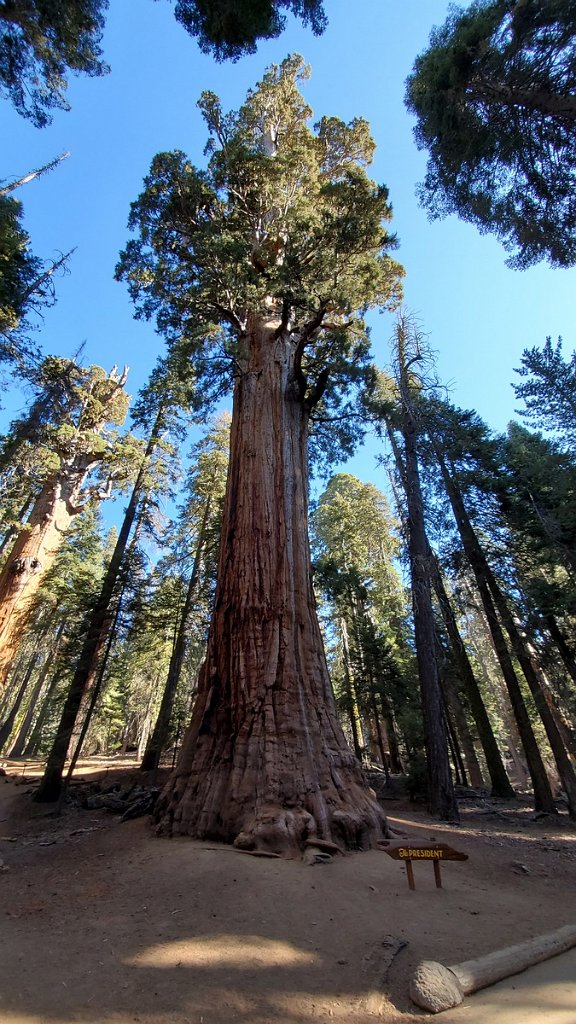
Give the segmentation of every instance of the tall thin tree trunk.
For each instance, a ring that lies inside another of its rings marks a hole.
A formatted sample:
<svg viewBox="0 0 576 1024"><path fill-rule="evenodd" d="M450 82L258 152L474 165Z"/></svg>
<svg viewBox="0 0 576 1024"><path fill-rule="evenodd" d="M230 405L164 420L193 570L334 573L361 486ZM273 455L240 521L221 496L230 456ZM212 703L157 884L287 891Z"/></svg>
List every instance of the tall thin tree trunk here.
<svg viewBox="0 0 576 1024"><path fill-rule="evenodd" d="M450 502L466 556L474 574L496 653L504 677L526 757L534 791L535 806L538 811L553 813L557 811L545 768L520 687L495 607L489 585L490 570L487 561L468 517L460 491L454 479L449 472L439 445L435 443L435 453Z"/></svg>
<svg viewBox="0 0 576 1024"><path fill-rule="evenodd" d="M470 785L477 788L482 787L484 783L465 709L461 696L450 674L449 670L441 676L441 682L453 735L453 741L463 759L462 771L469 779Z"/></svg>
<svg viewBox="0 0 576 1024"><path fill-rule="evenodd" d="M158 716L141 764L141 771L153 771L158 768L162 753L166 746L169 734L171 715L186 652L188 629L193 600L197 589L202 559L204 551L206 531L212 503L209 496L206 500L203 516L196 543L195 557L184 603L180 615L177 633L170 660L166 682Z"/></svg>
<svg viewBox="0 0 576 1024"><path fill-rule="evenodd" d="M354 683L347 625L345 619L340 617L340 632L342 643L342 648L345 692L346 692L348 716L350 724L355 755L361 764L363 753L363 741L359 719L357 700Z"/></svg>
<svg viewBox="0 0 576 1024"><path fill-rule="evenodd" d="M52 666L56 657L65 626L65 622L61 622L55 636L46 653L43 665L29 700L26 712L10 753L11 758L21 757L24 751L28 734L36 711L40 696L48 675L49 670Z"/></svg>
<svg viewBox="0 0 576 1024"><path fill-rule="evenodd" d="M390 774L389 769L387 752L386 752L382 725L376 701L373 676L370 671L369 686L369 700L375 728L377 745L386 778L387 780Z"/></svg>
<svg viewBox="0 0 576 1024"><path fill-rule="evenodd" d="M297 856L307 839L333 840L352 848L367 847L382 835L386 817L365 784L358 761L347 746L336 712L314 600L307 529L308 481L307 466L308 410L302 397L299 365L300 339L277 321L267 323L253 315L241 342L242 359L235 386L230 455L214 610L193 714L174 775L158 801L162 830L235 843L239 846Z"/></svg>
<svg viewBox="0 0 576 1024"><path fill-rule="evenodd" d="M39 802L53 802L59 799L64 768L72 736L83 700L96 676L101 655L106 641L107 629L112 620L110 609L115 593L129 539L145 484L149 460L157 444L163 425L163 413L159 411L131 495L113 553L103 579L100 592L89 617L84 643L64 705L58 729L48 759L44 775L34 799Z"/></svg>
<svg viewBox="0 0 576 1024"><path fill-rule="evenodd" d="M478 730L478 734L486 760L486 764L492 785L492 796L512 800L515 795L509 780L484 702L462 639L451 603L445 587L438 561L431 551L431 562L432 582L451 646L452 653L458 667L459 675L469 702L471 712Z"/></svg>
<svg viewBox="0 0 576 1024"><path fill-rule="evenodd" d="M0 752L8 741L14 726L16 719L25 696L29 681L38 661L39 654L35 653L30 659L17 695L10 712L5 720L0 727Z"/></svg>
<svg viewBox="0 0 576 1024"><path fill-rule="evenodd" d="M543 723L557 768L561 784L566 794L569 814L571 818L576 818L576 774L570 760L557 720L558 713L549 690L540 679L539 666L535 657L535 653L528 650L518 629L506 600L490 568L488 566L488 584L498 612L510 639L512 648L528 684L538 712Z"/></svg>
<svg viewBox="0 0 576 1024"><path fill-rule="evenodd" d="M85 740L102 688L109 657L114 639L118 619L121 611L122 596L121 594L116 607L113 622L108 634L106 647L90 697L82 725L72 753L67 773L59 794L59 807L61 807L64 800Z"/></svg>
<svg viewBox="0 0 576 1024"><path fill-rule="evenodd" d="M448 740L455 772L457 784L466 787L468 783L467 775L457 732L451 719L449 713L446 718L447 724L447 728Z"/></svg>
<svg viewBox="0 0 576 1024"><path fill-rule="evenodd" d="M404 767L400 753L400 745L398 739L397 730L392 709L387 698L380 691L380 704L388 738L390 757L390 771L394 774L399 774L404 771Z"/></svg>
<svg viewBox="0 0 576 1024"><path fill-rule="evenodd" d="M23 753L24 758L33 757L37 755L42 738L43 731L49 716L53 697L58 685L65 673L64 668L59 667L53 675L44 695L42 702L42 706Z"/></svg>
<svg viewBox="0 0 576 1024"><path fill-rule="evenodd" d="M544 620L549 633L560 654L563 663L572 680L576 683L576 658L573 651L568 643L559 626L556 619L552 614L548 614Z"/></svg>
<svg viewBox="0 0 576 1024"><path fill-rule="evenodd" d="M407 324L402 320L397 327L397 346L401 411L401 430L404 442L404 459L401 463L401 474L406 494L408 516L407 521L416 651L422 703L428 778L428 801L430 812L443 819L458 821L459 817L449 760L445 714L436 658L436 637L431 593L429 547L426 535L417 446L418 431L414 413L409 361L406 349L407 341Z"/></svg>

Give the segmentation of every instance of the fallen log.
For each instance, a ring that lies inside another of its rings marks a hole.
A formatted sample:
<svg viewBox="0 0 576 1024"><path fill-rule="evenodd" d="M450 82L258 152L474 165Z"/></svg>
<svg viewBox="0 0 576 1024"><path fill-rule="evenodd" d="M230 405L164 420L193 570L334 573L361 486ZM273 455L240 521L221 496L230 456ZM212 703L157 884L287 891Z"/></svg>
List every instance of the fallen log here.
<svg viewBox="0 0 576 1024"><path fill-rule="evenodd" d="M416 1005L433 1013L438 1013L461 1004L465 996L524 970L534 965L566 951L576 945L576 925L566 925L558 930L522 943L499 950L476 959L447 967L435 961L423 961L418 965L410 983L410 997Z"/></svg>

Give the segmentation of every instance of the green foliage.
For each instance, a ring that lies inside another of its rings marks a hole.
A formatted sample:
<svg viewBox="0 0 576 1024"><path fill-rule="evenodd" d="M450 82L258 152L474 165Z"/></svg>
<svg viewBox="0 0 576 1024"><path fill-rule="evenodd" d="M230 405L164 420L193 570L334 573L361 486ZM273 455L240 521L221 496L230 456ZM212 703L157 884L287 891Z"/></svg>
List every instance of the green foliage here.
<svg viewBox="0 0 576 1024"><path fill-rule="evenodd" d="M0 196L0 335L5 335L16 328L20 322L25 311L27 294L33 282L41 274L41 262L28 252L29 244L29 237L22 225L22 204L12 197Z"/></svg>
<svg viewBox="0 0 576 1024"><path fill-rule="evenodd" d="M69 70L94 76L106 73L108 69L101 59L100 42L108 0L1 0L0 5L0 89L12 102L19 113L30 119L35 126L43 127L51 122L51 112L54 108L69 109L65 94L67 86L66 74Z"/></svg>
<svg viewBox="0 0 576 1024"><path fill-rule="evenodd" d="M49 305L53 302L53 292L50 277L42 281L43 269L42 261L30 252L30 239L22 224L22 204L13 197L0 195L0 360L22 366L31 352L29 343L25 342L23 333L26 326L26 316L35 309Z"/></svg>
<svg viewBox="0 0 576 1024"><path fill-rule="evenodd" d="M516 397L523 400L525 407L521 414L531 425L552 435L571 455L576 455L576 351L566 361L562 352L562 341L560 337L554 347L549 336L541 350L536 347L524 350L520 368L515 371L523 378L523 384L513 384Z"/></svg>
<svg viewBox="0 0 576 1024"><path fill-rule="evenodd" d="M221 384L244 366L243 338L253 317L274 318L303 340L299 384L307 406L343 400L351 379L368 370L366 329L361 316L370 307L391 305L399 299L402 270L387 254L394 242L383 225L391 218L386 189L373 183L365 173L374 147L365 121L357 118L348 124L326 117L310 128L311 113L297 87L310 73L299 56L293 56L271 68L237 113L224 114L216 95L205 92L199 104L210 131L208 168L199 171L180 151L156 156L142 194L132 207L130 226L138 232L122 254L116 275L126 280L140 317L154 318L172 346L185 344L194 363L198 386Z"/></svg>
<svg viewBox="0 0 576 1024"><path fill-rule="evenodd" d="M29 510L46 480L54 473L77 473L80 481L85 473L94 472L94 482L84 489L84 498L103 496L101 485L123 488L130 480L141 457L142 444L131 434L120 436L114 428L123 424L130 398L124 392L122 380L116 373L108 374L99 366L82 367L68 358L49 356L29 376L33 390L33 398L27 415L11 423L8 434L0 440L0 481L2 485L2 503L0 509L0 524L5 531L16 525Z"/></svg>
<svg viewBox="0 0 576 1024"><path fill-rule="evenodd" d="M417 60L407 83L407 106L418 118L415 134L418 146L429 151L429 164L419 197L433 217L455 213L486 231L494 232L512 254L508 264L521 269L545 258L554 266L570 266L576 262L576 99L575 0L475 0L464 11L453 6L445 25L432 31L429 48Z"/></svg>
<svg viewBox="0 0 576 1024"><path fill-rule="evenodd" d="M29 646L40 653L45 660L46 684L41 696L33 732L33 753L46 752L50 746L76 660L80 654L87 616L97 596L105 567L109 543L103 535L101 516L97 506L91 503L74 521L62 544L35 597L30 624L22 640L22 650Z"/></svg>
<svg viewBox="0 0 576 1024"><path fill-rule="evenodd" d="M557 450L553 443L513 423L509 425L507 441L504 451L506 481L508 485L504 509L507 522L514 532L517 557L527 595L540 613L560 615L576 612L576 595L573 579L576 568L576 465L571 457Z"/></svg>
<svg viewBox="0 0 576 1024"><path fill-rule="evenodd" d="M371 484L366 484L349 474L338 474L331 479L319 500L311 518L315 581L328 603L328 633L340 638L333 660L333 679L341 712L351 714L359 713L367 720L374 717L374 701L385 712L392 708L397 720L414 710L416 693L411 652L408 643L407 610L406 598L395 563L399 550L399 542L387 499Z"/></svg>
<svg viewBox="0 0 576 1024"><path fill-rule="evenodd" d="M213 53L218 60L229 59L235 60L243 55L255 52L257 40L278 37L284 29L286 20L282 12L288 11L310 26L315 34L319 34L325 29L326 21L321 0L177 0L175 11L176 18L189 33L197 37L202 52Z"/></svg>

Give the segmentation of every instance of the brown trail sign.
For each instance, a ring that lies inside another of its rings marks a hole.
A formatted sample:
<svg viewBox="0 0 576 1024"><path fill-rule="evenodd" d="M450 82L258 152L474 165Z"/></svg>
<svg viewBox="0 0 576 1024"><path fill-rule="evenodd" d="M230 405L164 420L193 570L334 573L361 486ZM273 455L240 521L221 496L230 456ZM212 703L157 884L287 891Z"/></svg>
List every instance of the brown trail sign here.
<svg viewBox="0 0 576 1024"><path fill-rule="evenodd" d="M458 861L464 861L468 859L468 855L460 852L445 843L410 841L382 843L378 844L378 848L389 855L392 859L403 861L405 865L409 888L415 891L415 883L412 860L427 860L433 864L436 887L442 888L440 862L449 860Z"/></svg>

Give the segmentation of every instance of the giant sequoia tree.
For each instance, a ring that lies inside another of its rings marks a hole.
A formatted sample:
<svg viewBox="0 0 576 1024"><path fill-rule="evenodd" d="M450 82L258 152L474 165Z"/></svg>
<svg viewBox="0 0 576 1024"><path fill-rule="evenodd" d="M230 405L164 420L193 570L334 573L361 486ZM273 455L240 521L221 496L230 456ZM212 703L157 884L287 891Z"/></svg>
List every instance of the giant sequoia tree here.
<svg viewBox="0 0 576 1024"><path fill-rule="evenodd" d="M324 118L311 129L311 112L296 87L307 72L300 57L294 56L271 68L238 112L224 115L216 95L204 94L199 104L211 133L209 166L199 171L179 152L157 155L130 219L139 236L127 245L118 272L127 280L141 315L154 316L169 340L189 339L191 358L205 378L227 369L234 386L230 464L224 508L217 591L198 697L177 770L160 801L163 829L282 852L296 851L308 838L337 839L348 847L364 846L381 833L384 816L363 785L359 766L347 748L335 711L311 586L307 522L307 448L310 419L317 409L338 408L340 416L368 371L368 341L361 314L368 306L391 304L400 291L401 268L387 254L392 241L382 223L391 218L386 191L365 174L374 148L366 122Z"/></svg>
<svg viewBox="0 0 576 1024"><path fill-rule="evenodd" d="M108 373L96 365L83 370L74 361L48 356L37 373L37 386L40 393L32 407L32 415L17 426L12 446L8 446L2 454L5 459L18 454L19 447L36 445L43 451L44 457L38 476L42 483L26 522L19 531L0 573L0 688L4 684L20 638L30 618L33 599L44 575L52 564L65 534L76 516L90 503L109 496L114 479L125 478L127 448L122 446L111 426L123 423L129 401L124 391L127 369L121 374L114 369ZM47 408L46 395L51 395L54 401L51 409Z"/></svg>
<svg viewBox="0 0 576 1024"><path fill-rule="evenodd" d="M509 263L522 268L546 258L555 266L570 266L576 262L576 43L574 0L475 0L464 10L453 8L445 25L433 31L429 47L417 60L407 88L407 106L418 118L415 134L419 146L429 151L427 175L420 192L424 205L436 216L454 212L483 230L494 232L509 250L516 250Z"/></svg>

